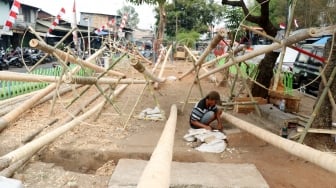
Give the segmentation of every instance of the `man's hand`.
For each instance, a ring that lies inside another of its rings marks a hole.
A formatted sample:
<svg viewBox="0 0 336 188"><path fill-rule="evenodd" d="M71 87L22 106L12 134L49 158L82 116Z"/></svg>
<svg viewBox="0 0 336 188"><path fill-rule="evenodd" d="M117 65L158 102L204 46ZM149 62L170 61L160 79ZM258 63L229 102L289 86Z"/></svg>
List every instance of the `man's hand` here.
<svg viewBox="0 0 336 188"><path fill-rule="evenodd" d="M212 131L212 127L210 126L207 126L203 127L207 130L208 130Z"/></svg>
<svg viewBox="0 0 336 188"><path fill-rule="evenodd" d="M217 127L219 131L223 131L223 125L222 124L218 124Z"/></svg>

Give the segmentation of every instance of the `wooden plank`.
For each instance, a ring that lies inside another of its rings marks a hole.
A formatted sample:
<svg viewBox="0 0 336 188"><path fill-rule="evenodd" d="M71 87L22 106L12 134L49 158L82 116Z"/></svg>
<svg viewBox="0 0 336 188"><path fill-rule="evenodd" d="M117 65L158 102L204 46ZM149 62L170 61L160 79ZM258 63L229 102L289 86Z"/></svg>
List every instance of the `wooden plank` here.
<svg viewBox="0 0 336 188"><path fill-rule="evenodd" d="M238 97L240 98L236 98L233 100L237 103L234 106L234 111L237 113L249 113L254 111L255 109L253 102L251 105L251 101L251 98L247 97ZM267 100L261 97L253 97L254 101L258 104L267 104ZM250 102L250 103L244 103L246 102Z"/></svg>
<svg viewBox="0 0 336 188"><path fill-rule="evenodd" d="M263 118L264 118L270 121L279 126L279 127L276 128L288 127L291 127L298 124L299 120L296 116L289 113L284 113L286 112L281 111L275 106L272 104L262 104L264 105L259 105L259 107L262 113Z"/></svg>
<svg viewBox="0 0 336 188"><path fill-rule="evenodd" d="M285 111L288 112L299 112L300 100L301 100L299 97L286 94L278 92L272 91L270 91L269 94L269 102L274 105L279 106L281 100L285 99L285 106L286 104Z"/></svg>

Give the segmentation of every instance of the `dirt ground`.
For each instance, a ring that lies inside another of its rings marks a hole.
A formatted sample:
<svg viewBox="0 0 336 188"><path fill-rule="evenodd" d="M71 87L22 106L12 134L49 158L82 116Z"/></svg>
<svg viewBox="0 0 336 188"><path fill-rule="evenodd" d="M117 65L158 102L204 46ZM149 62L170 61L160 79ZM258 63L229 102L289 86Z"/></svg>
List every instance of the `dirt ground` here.
<svg viewBox="0 0 336 188"><path fill-rule="evenodd" d="M229 124L224 121L224 130L227 134L228 145L225 151L219 154L211 153L203 153L195 150L183 138L189 128L188 119L192 107L201 97L199 86L193 83L194 74L189 75L181 80L172 80L181 75L193 65L189 62L176 61L168 63L163 76L169 78L165 83L160 84L160 88L154 91L142 84L131 84L113 101L114 107L108 102L99 115L95 114L59 137L49 145L40 149L38 153L31 157L27 164L13 175L13 178L22 180L26 188L47 187L79 187L83 188L100 187L107 187L109 179L120 158L127 158L148 160L161 134L165 121L144 120L136 117L142 111L147 108L154 108L158 104L168 118L171 106L175 103L179 109L176 130L173 157L173 161L187 162L240 163L249 163L254 164L271 187L285 187L310 188L321 187L332 188L336 187L336 181L335 174L275 147L268 143ZM71 92L58 98L52 115L50 116L51 100L34 108L25 113L0 134L0 152L2 156L23 145L23 141L35 130L45 126L53 120L57 120L57 122L45 128L36 138L43 136L52 130L64 124L63 120L83 104L92 95L98 91L93 87L67 110L65 106L84 89L80 88L75 92ZM335 154L336 148L335 143L330 136L320 136L318 140L308 135L304 142L317 149ZM206 78L200 81L201 89L204 94L211 90L219 91L223 101L228 98L230 87L218 86ZM272 123L264 120L258 121L251 115L235 114L228 108L228 112L271 131ZM128 65L124 63L118 66L116 70L126 73L128 78L135 78L144 79L143 75ZM299 112L308 116L311 112L314 100L302 95ZM104 99L100 98L88 107L82 107L85 112ZM188 102L184 105L188 92L193 85ZM235 90L239 91L242 85L236 85ZM275 125L274 133L279 134ZM152 66L146 68L151 71Z"/></svg>

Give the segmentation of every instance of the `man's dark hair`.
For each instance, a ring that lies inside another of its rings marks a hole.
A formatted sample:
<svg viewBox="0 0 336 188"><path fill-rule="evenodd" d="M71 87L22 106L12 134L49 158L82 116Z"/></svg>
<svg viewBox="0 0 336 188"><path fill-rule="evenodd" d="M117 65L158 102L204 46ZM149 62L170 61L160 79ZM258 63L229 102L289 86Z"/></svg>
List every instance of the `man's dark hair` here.
<svg viewBox="0 0 336 188"><path fill-rule="evenodd" d="M220 96L218 92L216 91L211 91L211 93L210 91L206 97L208 99L212 100L216 100L217 104L221 103L220 102Z"/></svg>

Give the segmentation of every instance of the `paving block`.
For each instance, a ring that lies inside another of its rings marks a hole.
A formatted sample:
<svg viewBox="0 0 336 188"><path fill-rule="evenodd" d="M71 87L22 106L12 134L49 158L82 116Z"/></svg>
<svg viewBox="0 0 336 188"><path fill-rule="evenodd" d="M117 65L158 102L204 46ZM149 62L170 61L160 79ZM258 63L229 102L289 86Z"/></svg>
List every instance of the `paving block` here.
<svg viewBox="0 0 336 188"><path fill-rule="evenodd" d="M217 163L210 163L202 162L192 163L172 162L170 187L177 188L223 188L227 187L242 188L267 188L269 187L267 183L254 165L245 163L246 164ZM148 161L129 159L120 159L109 182L109 188L132 188L136 186Z"/></svg>

